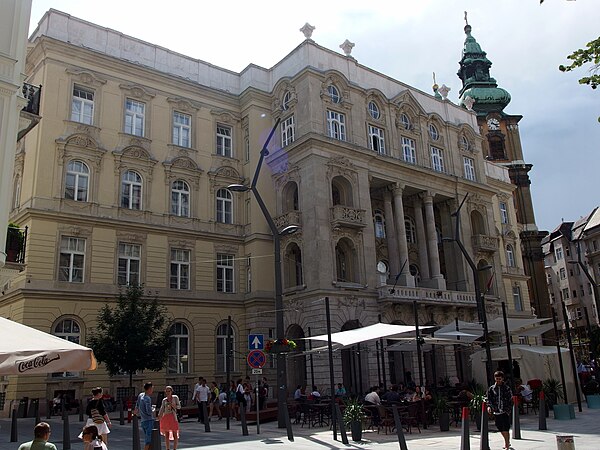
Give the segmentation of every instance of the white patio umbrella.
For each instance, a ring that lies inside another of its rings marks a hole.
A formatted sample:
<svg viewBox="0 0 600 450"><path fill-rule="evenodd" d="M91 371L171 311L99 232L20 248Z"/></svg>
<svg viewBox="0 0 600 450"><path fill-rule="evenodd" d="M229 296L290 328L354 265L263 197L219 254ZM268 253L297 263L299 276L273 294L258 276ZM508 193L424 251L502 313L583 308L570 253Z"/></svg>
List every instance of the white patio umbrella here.
<svg viewBox="0 0 600 450"><path fill-rule="evenodd" d="M97 362L91 349L2 317L0 317L0 375L17 375L40 374L58 372L88 370L96 370Z"/></svg>

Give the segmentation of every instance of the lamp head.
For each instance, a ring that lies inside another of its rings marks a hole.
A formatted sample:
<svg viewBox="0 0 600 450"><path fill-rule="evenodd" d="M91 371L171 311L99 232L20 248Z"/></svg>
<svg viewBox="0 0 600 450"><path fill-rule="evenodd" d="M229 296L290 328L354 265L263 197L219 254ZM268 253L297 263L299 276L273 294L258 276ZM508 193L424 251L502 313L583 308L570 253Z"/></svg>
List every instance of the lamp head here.
<svg viewBox="0 0 600 450"><path fill-rule="evenodd" d="M445 242L454 242L455 240L454 238L448 237L442 237L442 241Z"/></svg>
<svg viewBox="0 0 600 450"><path fill-rule="evenodd" d="M570 264L577 264L580 262L572 260L567 260L566 262Z"/></svg>
<svg viewBox="0 0 600 450"><path fill-rule="evenodd" d="M295 233L299 230L300 227L296 225L290 225L288 226L283 228L279 233L280 236L286 236Z"/></svg>
<svg viewBox="0 0 600 450"><path fill-rule="evenodd" d="M488 264L489 265L487 265L480 267L477 268L478 271L483 271L493 268L493 266Z"/></svg>
<svg viewBox="0 0 600 450"><path fill-rule="evenodd" d="M246 192L250 190L251 188L245 185L241 184L232 184L226 187L228 189L234 192Z"/></svg>

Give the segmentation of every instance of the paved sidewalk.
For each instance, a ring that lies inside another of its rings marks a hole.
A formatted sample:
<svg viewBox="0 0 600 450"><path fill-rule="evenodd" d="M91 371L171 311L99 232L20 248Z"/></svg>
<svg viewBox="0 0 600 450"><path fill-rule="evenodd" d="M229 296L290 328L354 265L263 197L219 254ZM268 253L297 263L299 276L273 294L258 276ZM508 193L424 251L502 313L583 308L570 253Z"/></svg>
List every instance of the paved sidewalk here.
<svg viewBox="0 0 600 450"><path fill-rule="evenodd" d="M193 419L188 419L181 423L181 436L180 449L214 449L235 450L285 447L290 450L295 449L301 450L314 449L332 450L341 449L372 449L376 450L399 449L396 434L385 434L370 430L363 432L363 441L354 443L349 437L350 442L347 446L342 444L338 435L338 441L333 440L332 431L325 428L303 428L298 425L293 426L295 441L289 443L285 429L278 429L275 422L261 424L261 435L256 435L256 425L248 425L250 436L242 436L240 423L232 420L230 430L226 430L225 420L211 422L212 431L208 434L204 430L204 426ZM575 439L575 449L580 450L600 450L600 410L589 410L584 403L583 412L579 413L576 408L576 420L558 421L551 418L547 419L548 431L538 431L538 417L531 414L521 418L522 439L511 441L514 450L528 450L557 449L556 435L573 435ZM437 424L423 431L420 435L416 429L412 433L406 435L408 450L443 450L453 449L460 450L461 429L453 426L449 432L440 432ZM18 448L18 444L31 439L34 419L18 419L19 443L10 442L11 419L0 419L0 450L14 450ZM113 425L108 444L109 450L132 450L132 424L119 425L118 417L111 414ZM83 447L77 436L83 426L76 415L71 415L70 422L71 449L79 450ZM52 428L51 442L55 443L58 449L62 450L63 427L62 420L53 417L49 422ZM500 450L504 443L499 433L490 432L489 438L491 450ZM474 450L479 450L479 435L474 426L471 426L470 448ZM164 449L164 440L161 448Z"/></svg>

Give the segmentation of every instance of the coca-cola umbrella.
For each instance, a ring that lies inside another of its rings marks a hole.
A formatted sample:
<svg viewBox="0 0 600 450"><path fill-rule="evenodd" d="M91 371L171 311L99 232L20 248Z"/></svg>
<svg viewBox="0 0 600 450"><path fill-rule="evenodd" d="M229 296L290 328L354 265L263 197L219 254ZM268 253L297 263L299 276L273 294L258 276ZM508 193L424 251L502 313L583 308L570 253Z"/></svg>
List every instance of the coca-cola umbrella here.
<svg viewBox="0 0 600 450"><path fill-rule="evenodd" d="M96 370L97 362L91 349L2 317L0 317L0 375L21 375L60 372L88 370Z"/></svg>

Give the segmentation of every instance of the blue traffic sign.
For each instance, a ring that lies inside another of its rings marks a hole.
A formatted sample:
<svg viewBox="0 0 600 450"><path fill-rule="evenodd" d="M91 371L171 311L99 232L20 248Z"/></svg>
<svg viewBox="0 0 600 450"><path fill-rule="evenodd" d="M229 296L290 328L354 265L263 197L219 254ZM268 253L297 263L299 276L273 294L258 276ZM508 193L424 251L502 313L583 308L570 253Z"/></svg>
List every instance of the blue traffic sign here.
<svg viewBox="0 0 600 450"><path fill-rule="evenodd" d="M264 335L260 334L249 334L248 337L248 349L251 350L262 350L264 347Z"/></svg>

